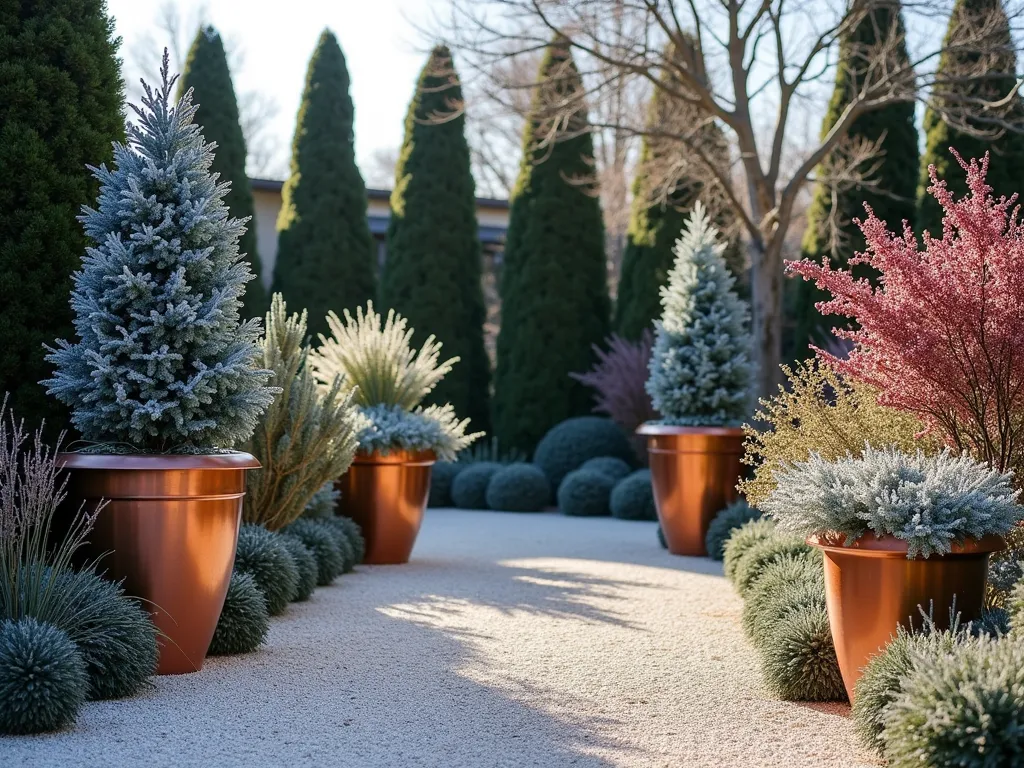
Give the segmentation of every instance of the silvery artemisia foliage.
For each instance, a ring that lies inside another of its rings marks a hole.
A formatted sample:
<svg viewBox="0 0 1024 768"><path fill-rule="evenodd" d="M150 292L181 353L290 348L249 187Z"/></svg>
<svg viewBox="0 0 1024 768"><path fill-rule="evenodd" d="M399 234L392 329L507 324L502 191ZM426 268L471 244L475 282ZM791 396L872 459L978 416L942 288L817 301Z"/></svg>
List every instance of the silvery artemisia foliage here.
<svg viewBox="0 0 1024 768"><path fill-rule="evenodd" d="M663 415L662 423L687 426L719 426L738 425L747 416L751 367L749 356L751 341L748 331L749 309L733 290L734 280L721 257L726 246L718 240L718 233L709 220L706 209L698 202L675 246L675 261L666 285L661 288L662 318L656 324L656 338L646 387L655 408Z"/></svg>
<svg viewBox="0 0 1024 768"><path fill-rule="evenodd" d="M991 534L1004 535L1024 516L1024 510L1016 503L1018 492L1012 488L1012 474L1003 474L965 455L955 456L947 451L939 455L907 454L895 448L876 449L867 444L863 456L826 461L814 453L807 461L795 463L776 473L777 488L760 507L777 522L780 530L806 535L829 532L845 535L848 544L864 534L891 535L908 543L908 558L950 552L952 542Z"/></svg>
<svg viewBox="0 0 1024 768"><path fill-rule="evenodd" d="M452 405L420 407L408 412L399 406L379 404L361 408L361 414L369 421L359 436L360 449L367 452L379 451L384 454L396 449L415 451L434 451L439 461L455 461L458 453L468 447L481 433L465 434L469 419L459 421Z"/></svg>
<svg viewBox="0 0 1024 768"><path fill-rule="evenodd" d="M246 221L230 218L223 199L228 190L210 170L215 145L207 144L193 121L196 111L189 92L175 105L169 99L176 77L168 79L167 55L165 51L161 87L155 91L146 85L141 108L132 105L139 122L128 127L128 143L114 146L115 169L91 168L101 187L96 210L86 207L79 218L96 246L88 249L80 272L75 274L71 300L79 343L60 340L46 358L57 366L54 377L44 382L49 392L74 409L72 421L86 439L101 444L126 444L139 451L196 451L230 447L247 439L274 396L266 384L271 372L257 368L259 320L240 323L239 311L245 283L253 277L237 246Z"/></svg>

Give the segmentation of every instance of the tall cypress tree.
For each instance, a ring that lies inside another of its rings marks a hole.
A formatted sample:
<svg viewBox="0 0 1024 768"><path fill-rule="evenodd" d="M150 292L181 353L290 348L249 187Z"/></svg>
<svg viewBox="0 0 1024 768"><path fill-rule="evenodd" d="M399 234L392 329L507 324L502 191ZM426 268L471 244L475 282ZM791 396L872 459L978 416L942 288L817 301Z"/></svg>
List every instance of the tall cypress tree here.
<svg viewBox="0 0 1024 768"><path fill-rule="evenodd" d="M564 419L590 412L591 393L568 374L591 367L592 345L603 340L609 329L609 302L603 239L603 226L598 196L581 181L594 176L593 146L582 96L584 88L567 44L557 39L546 50L524 135L524 158L513 194L500 289L502 301L501 329L498 337L494 416L495 433L504 448L531 451L547 430ZM554 128L562 140L545 141ZM574 105L572 115L565 119L565 104Z"/></svg>
<svg viewBox="0 0 1024 768"><path fill-rule="evenodd" d="M942 209L927 189L929 183L928 166L934 163L939 175L956 195L966 194L966 179L949 151L952 146L966 159L981 158L986 151L991 152L992 160L986 180L996 195L1008 195L1021 191L1021 180L1024 176L1024 135L1010 130L996 137L991 135L995 126L980 119L967 118L967 124L990 134L985 136L973 135L945 122L940 111L948 106L951 112L963 112L962 100L1000 101L1008 95L1015 84L1017 60L1006 13L1000 0L956 0L945 37L946 50L941 57L937 72L937 79L963 78L967 72L975 78L964 82L956 82L934 87L931 104L924 114L926 148L921 160L918 192L917 227L937 235L941 234ZM1024 106L1019 96L1014 96L1008 118L1019 124L1024 118ZM978 38L980 29L984 29L983 42L975 50L963 41ZM978 79L979 69L989 76Z"/></svg>
<svg viewBox="0 0 1024 768"><path fill-rule="evenodd" d="M310 334L329 333L325 318L329 311L353 310L373 298L376 292L373 243L368 224L366 187L355 161L354 142L354 109L350 94L350 79L343 53L333 33L324 30L309 64L293 142L290 178L284 184L282 206L278 221L278 249L274 275L274 292L281 292L291 305L308 309Z"/></svg>
<svg viewBox="0 0 1024 768"><path fill-rule="evenodd" d="M802 244L802 257L820 262L827 257L832 264L847 264L854 253L864 249L863 236L853 220L865 216L865 202L890 228L901 230L903 221L914 218L918 156L918 133L914 123L914 102L893 104L862 115L850 127L848 141L880 142L884 153L873 168L874 185L840 189L835 199L835 210L831 185L824 182L816 186L808 213L807 227ZM900 5L895 2L890 5L878 7L865 17L841 44L835 86L821 129L822 136L826 135L862 85L866 74L864 50L880 45L880 36L897 36L896 58L903 66L909 63L904 37L905 31ZM811 355L809 344L824 344L831 335L832 321L819 313L813 305L830 297L811 282L796 279L787 283L793 326L788 357L798 359ZM840 223L839 247L834 253L827 223L834 215Z"/></svg>
<svg viewBox="0 0 1024 768"><path fill-rule="evenodd" d="M72 273L80 268L87 241L77 217L81 207L95 198L98 187L86 166L111 161L113 141L124 139L123 88L116 54L120 44L103 0L38 0L32 3L0 3L0 276L0 398L8 391L17 416L33 427L45 418L56 430L67 426L67 410L45 394L38 382L51 374L51 367L44 362L44 344L73 333L71 309L68 302Z"/></svg>
<svg viewBox="0 0 1024 768"><path fill-rule="evenodd" d="M243 314L247 317L263 317L269 305L265 289L261 280L261 264L257 249L253 196L246 172L247 150L239 119L239 112L223 43L219 33L210 25L198 30L189 52L178 90L179 99L189 88L193 88L193 102L199 106L197 119L208 142L215 142L217 147L211 171L220 174L219 181L232 183L225 202L233 218L250 218L240 242L240 251L245 254L255 278L248 282L243 300Z"/></svg>
<svg viewBox="0 0 1024 768"><path fill-rule="evenodd" d="M474 429L490 429L489 398L490 370L482 332L486 313L482 287L482 269L475 208L475 190L466 138L462 88L448 47L437 46L422 71L406 118L404 142L396 170L396 180L391 202L387 257L381 276L380 297L384 308L393 308L407 318L421 340L431 333L444 345L445 356L458 355L461 361L428 397L428 403L452 403L457 413L470 418Z"/></svg>

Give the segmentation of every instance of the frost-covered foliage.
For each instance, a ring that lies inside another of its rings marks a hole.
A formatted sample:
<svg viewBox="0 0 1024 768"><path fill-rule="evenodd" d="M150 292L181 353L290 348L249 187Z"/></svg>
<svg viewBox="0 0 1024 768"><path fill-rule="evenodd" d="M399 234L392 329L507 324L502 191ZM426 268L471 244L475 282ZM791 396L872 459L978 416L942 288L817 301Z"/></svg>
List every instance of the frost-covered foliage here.
<svg viewBox="0 0 1024 768"><path fill-rule="evenodd" d="M664 423L673 425L716 426L739 425L748 414L751 363L749 357L751 342L748 330L749 309L733 290L735 279L728 270L722 256L725 247L704 208L698 201L675 248L675 261L666 285L661 288L663 316L656 324L656 340L650 364L647 390Z"/></svg>
<svg viewBox="0 0 1024 768"><path fill-rule="evenodd" d="M557 499L559 510L564 514L570 516L610 516L610 501L612 492L616 483L615 479L597 471L586 469L578 469L565 476L558 488Z"/></svg>
<svg viewBox="0 0 1024 768"><path fill-rule="evenodd" d="M369 302L365 313L359 307L354 318L346 308L343 323L333 312L327 317L332 334L330 338L320 335L321 346L311 357L311 363L322 384L326 386L338 379L346 386L356 387L355 401L370 424L359 433L359 448L365 452L386 452L393 449L434 451L440 459L450 461L484 433L466 434L469 419L458 420L451 405L422 407L422 400L452 368L458 357L439 363L441 344L430 335L417 352L411 346L413 329L408 329L406 320L391 310L385 322Z"/></svg>
<svg viewBox="0 0 1024 768"><path fill-rule="evenodd" d="M886 757L894 768L913 766L961 766L965 768L986 768L990 766L1017 766L1024 763L1024 639L980 637L957 645L950 653L915 654L912 671L902 680L900 692L884 712L882 737Z"/></svg>
<svg viewBox="0 0 1024 768"><path fill-rule="evenodd" d="M952 543L992 534L1004 535L1022 518L1024 511L1016 502L1018 492L1013 490L1011 477L975 461L968 456L908 454L894 448L878 449L866 446L862 458L847 457L828 462L814 453L807 461L793 464L776 474L777 487L760 507L777 522L780 529L804 536L830 531L845 536L847 545L870 531L877 536L892 535L908 543L908 558L949 553Z"/></svg>
<svg viewBox="0 0 1024 768"><path fill-rule="evenodd" d="M750 506L744 498L733 502L720 511L710 523L705 538L705 547L711 559L719 561L723 560L725 544L734 530L747 522L761 517L761 512Z"/></svg>
<svg viewBox="0 0 1024 768"><path fill-rule="evenodd" d="M330 517L334 515L341 493L335 488L333 480L324 483L313 496L307 504L303 512L303 517L318 518Z"/></svg>
<svg viewBox="0 0 1024 768"><path fill-rule="evenodd" d="M289 599L293 602L302 602L308 600L315 590L318 576L318 565L314 554L299 538L286 534L280 534L280 542L288 551L295 563L298 576L295 590Z"/></svg>
<svg viewBox="0 0 1024 768"><path fill-rule="evenodd" d="M826 362L806 361L793 368L782 366L787 382L771 400L760 400L761 409L754 416L756 426L745 424L745 464L755 467L754 474L740 482L740 489L752 505L758 506L775 488L775 473L791 462L806 461L814 452L829 461L848 455L860 456L866 443L878 448L894 445L909 452L919 448L930 454L941 451L941 443L933 436L919 434L925 431L925 424L914 415L878 404L878 391L856 380L840 376Z"/></svg>
<svg viewBox="0 0 1024 768"><path fill-rule="evenodd" d="M839 336L856 344L846 361L818 352L838 370L879 389L880 403L916 414L938 430L957 451L967 450L1001 470L1019 466L1024 460L1024 295L1024 229L1015 206L1017 197L994 199L986 180L990 157L965 163L954 151L958 163L966 171L968 194L957 201L931 166L929 191L944 210L942 238L923 234L923 245L906 224L902 234L892 234L873 212L860 225L867 243L866 251L852 259L847 270L804 260L789 267L833 296L816 306L824 314L838 314L856 320L854 329L837 331ZM851 273L865 265L880 273L878 289Z"/></svg>
<svg viewBox="0 0 1024 768"><path fill-rule="evenodd" d="M367 423L354 405L352 392L337 377L328 387L319 387L308 362L310 348L306 343L306 312L289 315L281 294L274 294L270 310L266 316L266 333L260 344L262 366L273 371L272 383L282 390L260 420L255 433L243 447L260 461L261 468L248 472L243 514L244 521L277 530L298 518L313 497L325 483L335 480L348 470L358 446L357 436Z"/></svg>
<svg viewBox="0 0 1024 768"><path fill-rule="evenodd" d="M775 626L792 612L807 607L825 604L824 579L822 564L814 559L803 556L784 555L768 564L751 586L745 598L742 614L743 629L756 647L774 632Z"/></svg>
<svg viewBox="0 0 1024 768"><path fill-rule="evenodd" d="M618 481L613 488L609 501L610 511L613 517L625 520L635 520L654 521L658 520L651 478L650 469L641 469L630 474Z"/></svg>
<svg viewBox="0 0 1024 768"><path fill-rule="evenodd" d="M345 571L345 559L339 547L336 536L327 527L315 519L301 518L281 531L285 534L289 534L299 538L306 547L311 550L316 558L318 567L317 586L328 586Z"/></svg>
<svg viewBox="0 0 1024 768"><path fill-rule="evenodd" d="M792 611L777 624L760 649L763 675L767 689L781 700L822 701L845 700L846 696L833 642L827 611L824 603Z"/></svg>
<svg viewBox="0 0 1024 768"><path fill-rule="evenodd" d="M73 409L72 422L86 440L118 449L148 452L197 451L231 447L248 439L274 394L266 385L271 372L257 368L259 321L239 322L245 283L254 278L237 247L246 222L231 218L223 200L229 189L209 172L214 153L193 121L197 109L188 91L176 105L170 102L175 78L169 78L165 51L161 87L155 91L146 86L141 108L133 106L139 122L128 127L126 144L114 146L115 169L92 169L101 186L96 210L85 208L80 219L96 247L88 248L81 271L75 274L71 300L79 342L59 341L46 358L57 367L53 378L44 382L50 393Z"/></svg>
<svg viewBox="0 0 1024 768"><path fill-rule="evenodd" d="M299 575L297 564L283 541L282 535L255 524L243 524L240 529L234 566L234 571L250 574L265 597L269 616L275 616L283 612L298 589Z"/></svg>
<svg viewBox="0 0 1024 768"><path fill-rule="evenodd" d="M269 616L264 595L251 574L236 571L232 573L224 604L209 650L210 655L223 655L247 653L254 651L262 645L269 630Z"/></svg>
<svg viewBox="0 0 1024 768"><path fill-rule="evenodd" d="M451 462L439 461L434 464L431 471L431 479L428 506L433 508L442 507L449 507L453 505L453 501L451 493L454 480L462 471L472 465L458 462Z"/></svg>
<svg viewBox="0 0 1024 768"><path fill-rule="evenodd" d="M524 462L517 462L501 468L491 478L486 489L486 506L491 510L522 512L537 512L543 509L552 495L545 473L535 465Z"/></svg>
<svg viewBox="0 0 1024 768"><path fill-rule="evenodd" d="M757 543L773 536L776 526L773 520L765 518L761 518L747 522L734 530L724 544L723 559L724 574L730 581L734 580L737 566L740 560L747 551Z"/></svg>
<svg viewBox="0 0 1024 768"><path fill-rule="evenodd" d="M453 480L451 488L451 497L454 506L463 509L487 509L487 489L493 477L504 467L500 464L495 462L477 462L462 470Z"/></svg>
<svg viewBox="0 0 1024 768"><path fill-rule="evenodd" d="M750 546L737 562L733 571L732 580L737 592L744 597L771 564L785 558L802 558L821 564L821 554L819 550L813 549L805 543L802 537L783 534L776 529L772 535Z"/></svg>

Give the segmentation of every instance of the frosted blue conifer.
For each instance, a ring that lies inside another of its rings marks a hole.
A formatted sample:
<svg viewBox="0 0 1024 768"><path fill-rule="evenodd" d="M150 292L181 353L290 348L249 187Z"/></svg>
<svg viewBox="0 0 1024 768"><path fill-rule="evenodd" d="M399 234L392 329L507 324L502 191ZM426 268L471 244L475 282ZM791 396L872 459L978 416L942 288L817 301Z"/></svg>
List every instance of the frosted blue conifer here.
<svg viewBox="0 0 1024 768"><path fill-rule="evenodd" d="M274 390L265 386L271 372L257 368L259 320L240 323L239 312L246 282L254 277L237 249L246 221L230 218L223 199L230 187L210 171L215 145L206 143L193 119L196 112L189 90L176 105L169 98L177 77L169 78L166 50L161 70L162 86L155 91L146 84L141 108L132 105L139 122L128 126L126 145L114 145L115 170L90 168L101 185L96 211L85 206L79 219L96 247L88 248L81 271L75 274L71 301L79 343L60 340L46 358L57 367L53 378L44 382L49 392L73 408L72 421L86 440L102 444L118 444L141 452L198 451L230 447L250 437L259 416L272 400Z"/></svg>
<svg viewBox="0 0 1024 768"><path fill-rule="evenodd" d="M661 288L662 318L656 324L656 340L649 368L650 375L646 387L655 407L663 416L662 423L685 426L738 426L747 415L751 367L749 356L751 340L748 332L749 310L733 289L735 280L726 267L722 254L725 248L702 205L697 203L675 247L675 260L666 285Z"/></svg>

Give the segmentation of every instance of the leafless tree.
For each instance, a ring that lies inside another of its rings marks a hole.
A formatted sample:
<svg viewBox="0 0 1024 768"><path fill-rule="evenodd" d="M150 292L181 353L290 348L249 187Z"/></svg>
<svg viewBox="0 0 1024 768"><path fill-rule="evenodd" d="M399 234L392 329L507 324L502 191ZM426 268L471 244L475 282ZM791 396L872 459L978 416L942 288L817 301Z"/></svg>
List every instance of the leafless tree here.
<svg viewBox="0 0 1024 768"><path fill-rule="evenodd" d="M807 184L815 170L842 144L853 122L863 115L893 103L929 99L934 88L991 81L999 75L990 72L988 51L1006 49L1005 24L995 17L1000 8L966 26L955 39L943 40L943 28L953 0L910 0L902 5L910 29L920 30L919 39L908 39L909 60L899 55L900 34L893 27L874 44L850 44L846 51L859 66L848 104L830 129L802 150L798 163L787 163L785 153L808 100L820 99L834 75L840 41L878 8L891 9L893 0L449 0L450 15L443 19L443 35L479 77L490 77L498 63L543 50L556 35L570 40L587 88L580 98L593 105L607 101L609 91L634 78L682 105L695 105L726 130L742 184L730 184L733 170L712 162L698 125L674 129L670 135L715 178L744 231L748 250L759 394L772 394L780 377L784 245ZM1018 111L1007 93L995 101L971 96L943 100L944 116L965 131L1022 131ZM982 52L975 65L954 73L936 75L939 57L955 50ZM709 72L707 77L668 52L691 34ZM642 113L606 123L594 120L592 130L620 130L632 135L650 135ZM865 180L871 169L863 147L850 147L842 176L857 173ZM1004 8L1016 32L1021 0L1008 0ZM579 110L579 104L553 103L551 109L566 115ZM569 137L565 131L551 140Z"/></svg>
<svg viewBox="0 0 1024 768"><path fill-rule="evenodd" d="M374 150L369 158L369 162L364 170L366 185L371 188L384 189L391 189L395 181L395 174L399 156L399 149L395 147L382 147Z"/></svg>

